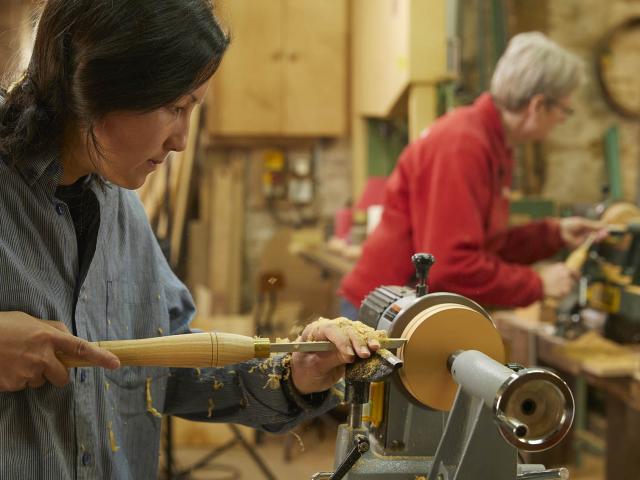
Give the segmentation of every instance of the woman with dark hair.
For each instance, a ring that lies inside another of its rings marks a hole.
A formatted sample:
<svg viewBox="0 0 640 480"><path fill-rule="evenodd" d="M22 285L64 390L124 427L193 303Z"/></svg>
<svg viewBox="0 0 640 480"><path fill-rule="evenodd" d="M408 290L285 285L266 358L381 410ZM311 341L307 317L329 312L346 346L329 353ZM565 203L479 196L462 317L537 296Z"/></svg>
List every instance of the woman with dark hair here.
<svg viewBox="0 0 640 480"><path fill-rule="evenodd" d="M217 68L228 43L207 0L49 0L41 13L31 62L21 79L0 95L0 464L0 478L154 478L157 470L161 411L194 419L242 423L273 432L286 430L310 415L319 414L337 403L328 390L343 374L344 364L379 347L373 336L362 341L353 327L339 328L338 321L313 322L301 337L332 340L339 348L333 353L274 357L271 373L255 368L255 362L200 372L191 369L119 368L117 356L91 345L90 341L153 337L158 335L187 333L194 313L193 299L165 262L136 194L129 189L138 188L172 151L183 151L192 108L203 101L209 80ZM59 352L79 356L103 368L78 368L69 372L55 355ZM281 379L277 389L263 388L272 376Z"/></svg>

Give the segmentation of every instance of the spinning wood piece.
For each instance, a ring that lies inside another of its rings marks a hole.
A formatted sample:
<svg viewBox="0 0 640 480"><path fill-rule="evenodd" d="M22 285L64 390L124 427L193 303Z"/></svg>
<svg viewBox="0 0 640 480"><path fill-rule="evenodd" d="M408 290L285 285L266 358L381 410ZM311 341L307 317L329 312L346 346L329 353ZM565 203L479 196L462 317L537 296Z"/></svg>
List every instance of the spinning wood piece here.
<svg viewBox="0 0 640 480"><path fill-rule="evenodd" d="M454 381L446 364L450 355L459 350L478 350L500 363L505 363L505 349L500 335L489 318L478 311L463 305L451 303L444 303L428 308L421 312L407 324L402 335L408 342L398 350L398 357L403 360L404 366L399 372L399 377L403 385L416 401L428 407L439 410L448 411L452 406L458 386Z"/></svg>

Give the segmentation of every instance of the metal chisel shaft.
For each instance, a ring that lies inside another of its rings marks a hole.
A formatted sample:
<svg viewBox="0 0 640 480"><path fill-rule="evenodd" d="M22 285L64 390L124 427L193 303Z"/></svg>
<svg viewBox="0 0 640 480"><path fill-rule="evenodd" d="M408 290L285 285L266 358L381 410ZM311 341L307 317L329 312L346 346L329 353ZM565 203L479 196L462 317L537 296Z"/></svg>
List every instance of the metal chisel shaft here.
<svg viewBox="0 0 640 480"><path fill-rule="evenodd" d="M275 343L270 343L270 350L272 353L281 352L318 352L329 351L335 349L335 345L329 341L310 341L306 342L297 342ZM397 338L379 339L382 348L391 349L398 348L404 345L406 341L405 339Z"/></svg>

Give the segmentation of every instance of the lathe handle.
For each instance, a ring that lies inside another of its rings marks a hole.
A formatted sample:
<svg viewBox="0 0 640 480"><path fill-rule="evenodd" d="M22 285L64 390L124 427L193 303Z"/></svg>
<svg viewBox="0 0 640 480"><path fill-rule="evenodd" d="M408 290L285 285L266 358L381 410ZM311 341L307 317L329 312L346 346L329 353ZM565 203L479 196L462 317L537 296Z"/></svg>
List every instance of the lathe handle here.
<svg viewBox="0 0 640 480"><path fill-rule="evenodd" d="M239 363L258 356L264 356L260 348L257 353L255 338L236 334L217 332L198 333L129 340L122 340L94 342L95 345L110 351L119 358L122 366L156 366L182 368L194 368L217 367ZM68 368L86 366L92 366L86 360L58 353L58 357Z"/></svg>

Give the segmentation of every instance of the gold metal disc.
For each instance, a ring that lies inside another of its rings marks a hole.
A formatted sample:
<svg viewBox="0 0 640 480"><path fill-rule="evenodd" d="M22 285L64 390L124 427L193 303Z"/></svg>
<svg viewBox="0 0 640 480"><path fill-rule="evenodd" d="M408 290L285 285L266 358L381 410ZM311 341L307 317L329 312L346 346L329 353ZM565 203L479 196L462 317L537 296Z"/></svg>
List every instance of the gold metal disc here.
<svg viewBox="0 0 640 480"><path fill-rule="evenodd" d="M418 314L407 324L402 335L408 342L398 350L398 356L404 361L404 366L399 371L399 377L406 390L420 403L431 408L444 411L450 410L458 387L447 368L447 361L450 355L459 350L477 350L501 363L505 362L505 351L502 338L489 318L478 311L460 304L444 303L426 309Z"/></svg>

